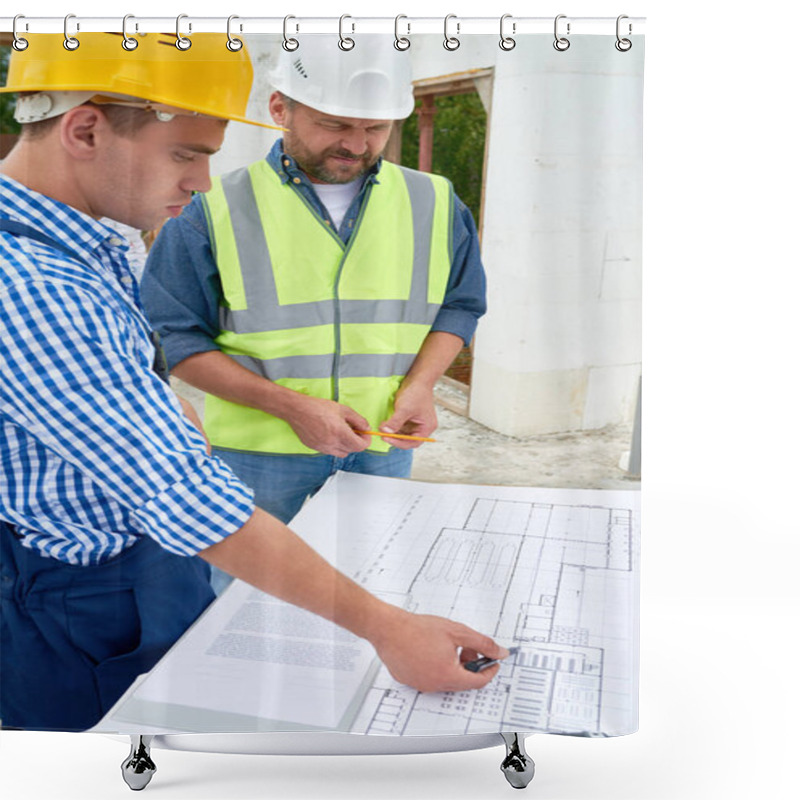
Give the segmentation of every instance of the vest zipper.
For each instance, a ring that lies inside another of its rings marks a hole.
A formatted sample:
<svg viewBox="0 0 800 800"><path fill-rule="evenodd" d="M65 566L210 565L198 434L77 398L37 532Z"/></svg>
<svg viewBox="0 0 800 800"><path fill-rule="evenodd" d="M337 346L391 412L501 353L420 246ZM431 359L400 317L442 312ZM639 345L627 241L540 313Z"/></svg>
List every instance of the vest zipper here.
<svg viewBox="0 0 800 800"><path fill-rule="evenodd" d="M339 402L339 372L341 357L341 315L339 289L341 276L348 256L359 230L374 184L370 182L367 186L354 228L348 239L336 276L333 289L334 299L334 334L333 373L332 377L333 381L332 393L334 401Z"/></svg>

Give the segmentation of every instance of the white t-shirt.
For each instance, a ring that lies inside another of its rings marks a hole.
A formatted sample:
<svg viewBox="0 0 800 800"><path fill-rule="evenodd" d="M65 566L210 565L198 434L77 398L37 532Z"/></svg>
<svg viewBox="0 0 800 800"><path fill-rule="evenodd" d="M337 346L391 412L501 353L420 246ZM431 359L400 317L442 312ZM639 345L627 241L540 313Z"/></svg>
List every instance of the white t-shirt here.
<svg viewBox="0 0 800 800"><path fill-rule="evenodd" d="M351 182L342 184L334 184L314 183L313 185L320 199L326 208L337 230L339 229L348 209L362 187L365 178L362 176Z"/></svg>
<svg viewBox="0 0 800 800"><path fill-rule="evenodd" d="M148 253L142 236L142 232L124 223L107 218L103 218L99 221L115 230L129 243L130 248L127 252L127 257L128 263L137 281L141 279Z"/></svg>

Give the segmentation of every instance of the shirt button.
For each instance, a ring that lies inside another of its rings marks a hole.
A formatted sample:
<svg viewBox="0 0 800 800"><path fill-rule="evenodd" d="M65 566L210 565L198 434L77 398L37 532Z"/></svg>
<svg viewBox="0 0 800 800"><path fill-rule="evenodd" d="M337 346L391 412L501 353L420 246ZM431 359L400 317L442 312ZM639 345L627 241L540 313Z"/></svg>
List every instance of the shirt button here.
<svg viewBox="0 0 800 800"><path fill-rule="evenodd" d="M331 222L328 220L324 220L324 223L329 226L331 225Z"/></svg>
<svg viewBox="0 0 800 800"><path fill-rule="evenodd" d="M115 247L121 246L124 243L122 239L112 236L107 240L109 245Z"/></svg>
<svg viewBox="0 0 800 800"><path fill-rule="evenodd" d="M283 163L286 167L290 166L290 162L288 159L284 159Z"/></svg>
<svg viewBox="0 0 800 800"><path fill-rule="evenodd" d="M297 184L301 183L301 179L299 177L295 177L294 179L293 177L293 183Z"/></svg>

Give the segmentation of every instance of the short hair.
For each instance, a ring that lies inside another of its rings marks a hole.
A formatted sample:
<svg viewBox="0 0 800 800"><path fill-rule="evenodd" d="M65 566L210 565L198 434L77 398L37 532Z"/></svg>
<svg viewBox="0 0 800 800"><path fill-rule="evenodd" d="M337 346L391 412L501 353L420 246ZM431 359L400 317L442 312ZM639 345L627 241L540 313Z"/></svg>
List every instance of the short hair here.
<svg viewBox="0 0 800 800"><path fill-rule="evenodd" d="M292 110L298 105L298 101L297 101L280 91L275 91L280 97L288 110Z"/></svg>
<svg viewBox="0 0 800 800"><path fill-rule="evenodd" d="M101 109L114 133L127 138L131 138L148 123L157 120L153 112L140 108L136 108L107 104L97 104L87 101L84 105L89 105ZM29 141L40 139L56 126L62 115L48 119L21 124L21 136Z"/></svg>

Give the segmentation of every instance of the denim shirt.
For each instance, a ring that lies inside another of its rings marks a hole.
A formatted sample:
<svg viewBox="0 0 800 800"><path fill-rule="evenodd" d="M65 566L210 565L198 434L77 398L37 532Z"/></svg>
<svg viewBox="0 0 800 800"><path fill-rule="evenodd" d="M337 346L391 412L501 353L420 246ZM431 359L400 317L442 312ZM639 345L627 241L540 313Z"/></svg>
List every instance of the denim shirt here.
<svg viewBox="0 0 800 800"><path fill-rule="evenodd" d="M219 349L214 340L219 334L218 320L221 286L200 196L196 196L179 217L165 224L150 252L141 285L142 302L154 327L160 333L162 345L170 367L196 353ZM431 330L452 333L468 343L474 334L478 319L486 311L486 284L475 224L468 207L456 196L451 233L453 259L444 299ZM293 158L285 153L280 140L275 143L266 159L284 183L289 183L332 228L334 223L310 180ZM337 232L345 244L353 231L370 183L380 183L381 159L366 174L362 188L351 204Z"/></svg>

